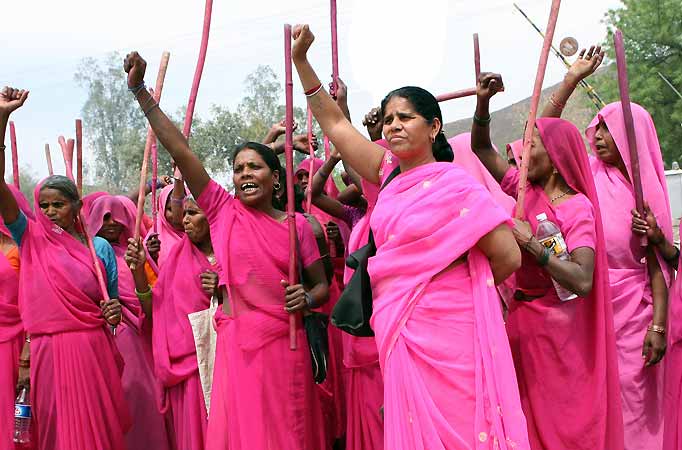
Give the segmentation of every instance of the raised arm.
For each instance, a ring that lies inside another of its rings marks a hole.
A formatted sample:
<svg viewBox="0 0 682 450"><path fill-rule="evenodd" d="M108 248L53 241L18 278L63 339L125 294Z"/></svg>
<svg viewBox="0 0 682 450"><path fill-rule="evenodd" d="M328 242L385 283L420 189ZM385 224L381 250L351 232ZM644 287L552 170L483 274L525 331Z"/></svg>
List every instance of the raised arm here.
<svg viewBox="0 0 682 450"><path fill-rule="evenodd" d="M0 93L0 213L5 223L9 224L13 223L17 220L19 213L19 209L15 199L8 187L5 181L5 153L6 147L4 144L7 126L11 113L22 106L28 97L29 91L5 87Z"/></svg>
<svg viewBox="0 0 682 450"><path fill-rule="evenodd" d="M558 90L553 93L549 101L543 110L540 117L560 117L568 100L575 90L578 84L597 70L604 58L604 51L601 50L601 46L593 46L588 50L582 49L577 59L570 67Z"/></svg>
<svg viewBox="0 0 682 450"><path fill-rule="evenodd" d="M331 215L336 217L340 217L344 214L343 206L339 201L324 194L324 187L334 168L340 160L340 156L336 150L332 149L330 156L319 170L315 174L311 183L310 188L312 191L312 201L314 205Z"/></svg>
<svg viewBox="0 0 682 450"><path fill-rule="evenodd" d="M126 56L124 63L124 69L128 76L128 87L134 94L158 139L167 150L179 168L190 190L195 197L199 197L210 180L209 176L199 158L192 152L186 139L180 131L159 107L144 85L144 77L146 69L146 61L135 51Z"/></svg>
<svg viewBox="0 0 682 450"><path fill-rule="evenodd" d="M294 42L292 50L292 58L300 78L304 91L309 93L308 102L314 115L324 132L334 144L341 154L344 160L364 178L371 182L376 183L380 182L379 171L385 150L381 147L369 141L352 126L336 103L323 87L319 79L307 59L307 52L314 40L314 36L307 25L296 25L293 31Z"/></svg>
<svg viewBox="0 0 682 450"><path fill-rule="evenodd" d="M506 160L494 148L490 138L490 129L489 127L491 118L489 108L490 99L498 92L503 91L504 87L501 75L492 73L482 73L477 84L477 102L476 111L473 120L471 134L471 146L472 150L497 182L501 182L510 166Z"/></svg>

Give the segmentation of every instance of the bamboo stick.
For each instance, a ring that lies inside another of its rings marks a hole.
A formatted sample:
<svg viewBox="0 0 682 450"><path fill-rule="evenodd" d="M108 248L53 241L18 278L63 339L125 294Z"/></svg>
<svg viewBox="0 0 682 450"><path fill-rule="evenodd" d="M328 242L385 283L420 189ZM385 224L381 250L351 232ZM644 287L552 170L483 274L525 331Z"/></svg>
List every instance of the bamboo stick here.
<svg viewBox="0 0 682 450"><path fill-rule="evenodd" d="M50 147L48 143L46 143L45 146L45 155L48 168L48 172L49 176L55 175L54 174L53 167L51 157Z"/></svg>
<svg viewBox="0 0 682 450"><path fill-rule="evenodd" d="M286 163L285 170L286 174L287 202L287 212L289 235L289 262L288 279L289 285L295 285L297 282L297 241L295 217L293 162L293 87L292 70L291 47L291 34L292 32L291 25L286 24L284 28L285 77L285 95L286 99L285 114L286 133L285 136L285 157ZM295 351L297 347L296 324L296 315L289 313L289 330L290 350Z"/></svg>
<svg viewBox="0 0 682 450"><path fill-rule="evenodd" d="M480 77L481 70L480 63L480 54L479 37L478 33L474 33L473 37L474 47L474 59L476 79L475 82L477 84Z"/></svg>
<svg viewBox="0 0 682 450"><path fill-rule="evenodd" d="M543 46L537 71L533 93L531 101L529 116L526 126L520 173L518 192L515 217L519 219L524 219L524 204L527 182L528 167L530 156L530 151L532 139L534 133L538 106L550 51L560 8L561 0L553 0L548 21L547 29L545 34Z"/></svg>
<svg viewBox="0 0 682 450"><path fill-rule="evenodd" d="M312 143L312 139L313 115L309 105L307 107L307 125L308 147L310 160L309 171L309 177L307 194L306 201L306 207L305 209L307 213L310 213L312 205L312 179L314 167L314 160L315 156L314 149Z"/></svg>
<svg viewBox="0 0 682 450"><path fill-rule="evenodd" d="M330 0L331 37L332 68L332 85L330 89L330 93L332 97L336 98L338 87L339 70L338 55L338 49L337 4L336 0Z"/></svg>
<svg viewBox="0 0 682 450"><path fill-rule="evenodd" d="M476 88L468 88L470 89L465 89L448 93L443 94L436 96L437 101L442 102L460 98L471 96L476 96Z"/></svg>
<svg viewBox="0 0 682 450"><path fill-rule="evenodd" d="M82 198L83 192L83 174L82 159L83 155L82 140L82 119L76 119L76 164L77 162L76 170L76 174L77 186L79 194Z"/></svg>
<svg viewBox="0 0 682 450"><path fill-rule="evenodd" d="M11 147L12 159L13 179L13 183L16 188L20 190L20 178L18 160L18 154L16 134L14 122L10 120L9 124L10 128L10 135Z"/></svg>

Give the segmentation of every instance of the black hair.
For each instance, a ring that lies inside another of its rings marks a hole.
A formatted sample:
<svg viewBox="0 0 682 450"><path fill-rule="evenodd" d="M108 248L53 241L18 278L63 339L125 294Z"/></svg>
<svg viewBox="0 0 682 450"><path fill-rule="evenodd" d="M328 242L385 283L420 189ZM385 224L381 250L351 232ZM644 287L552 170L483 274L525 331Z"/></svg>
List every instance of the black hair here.
<svg viewBox="0 0 682 450"><path fill-rule="evenodd" d="M436 136L435 141L432 145L432 151L436 160L442 162L452 162L454 159L454 153L442 130L443 122L442 114L437 99L428 91L419 87L411 86L407 86L392 91L382 100L381 105L382 115L385 111L385 107L392 98L397 97L403 98L410 102L416 112L427 120L428 124L432 124L435 118L438 118L441 124L441 128Z"/></svg>
<svg viewBox="0 0 682 450"><path fill-rule="evenodd" d="M73 181L66 177L61 175L51 175L42 182L40 190L49 189L53 189L58 191L74 204L79 204L81 200L78 191L76 184Z"/></svg>
<svg viewBox="0 0 682 450"><path fill-rule="evenodd" d="M231 162L233 166L237 155L244 150L252 150L258 153L272 172L278 171L280 188L279 190L273 189L272 200L273 207L278 210L285 211L287 203L286 186L286 176L279 158L271 148L261 143L249 141L238 145L234 150ZM295 184L295 200L297 212L302 212L303 193L300 189L296 190ZM283 195L277 195L280 191Z"/></svg>

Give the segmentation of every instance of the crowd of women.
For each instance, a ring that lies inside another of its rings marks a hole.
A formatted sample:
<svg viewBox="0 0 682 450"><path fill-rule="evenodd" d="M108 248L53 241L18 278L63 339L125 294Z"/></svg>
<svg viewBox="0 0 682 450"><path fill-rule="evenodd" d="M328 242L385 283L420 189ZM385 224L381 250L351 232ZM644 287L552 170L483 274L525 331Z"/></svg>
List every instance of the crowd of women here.
<svg viewBox="0 0 682 450"><path fill-rule="evenodd" d="M136 205L127 197L101 191L81 198L74 182L59 174L43 179L35 189L33 209L19 191L5 183L5 145L0 146L0 348L0 449L13 448L13 402L18 388L30 386L33 447L41 450L144 449L315 450L341 448L352 450L521 449L546 450L682 450L682 424L678 412L682 393L681 294L674 275L680 252L673 244L672 221L662 159L653 120L643 107L632 105L646 209L643 215L636 211L629 147L620 102L605 106L583 133L559 116L577 84L598 68L604 55L599 47L581 53L537 121L530 146L527 186L520 186L521 140L508 145L505 159L491 143L489 100L504 88L501 75L484 72L479 79L472 132L446 139L438 101L424 89L408 86L390 92L364 119L370 140L351 124L345 84L338 82L335 99L326 92L306 57L315 37L306 25L293 30L292 58L313 114L333 146L327 161L306 159L295 170L298 285L287 282L290 257L286 176L280 160L282 124L275 124L263 143L247 142L235 147L232 156L234 195L212 179L183 136L144 86L146 62L134 51L123 62L129 89L179 170L176 179L162 183L156 220L136 221ZM354 273L344 260L372 238L376 248L367 265L373 299L372 337L352 336L330 325L324 332L328 346L323 362L313 350L307 323L331 312ZM29 92L6 87L0 95L0 135L3 139L10 114L27 102ZM215 359L207 357L193 319L206 312L215 334ZM343 161L345 187L340 192L330 174ZM519 188L525 188L522 219L512 219ZM557 228L550 245L537 233L550 222ZM290 350L290 316L296 317L296 350ZM315 143L300 135L295 142L302 152ZM97 280L97 268L104 274L106 296Z"/></svg>

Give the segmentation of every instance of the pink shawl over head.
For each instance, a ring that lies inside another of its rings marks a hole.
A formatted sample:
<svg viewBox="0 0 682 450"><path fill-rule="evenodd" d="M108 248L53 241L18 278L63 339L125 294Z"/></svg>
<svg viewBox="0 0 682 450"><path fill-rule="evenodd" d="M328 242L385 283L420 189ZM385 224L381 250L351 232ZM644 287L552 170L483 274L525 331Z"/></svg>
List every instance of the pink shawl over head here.
<svg viewBox="0 0 682 450"><path fill-rule="evenodd" d="M640 105L632 103L632 111L638 150L638 155L644 200L648 204L665 236L668 241L673 242L672 222L669 197L660 147L655 126L650 114ZM600 121L604 122L613 138L627 169L630 180L632 180L632 167L626 129L624 123L622 107L620 102L615 102L604 107L591 122L586 131L586 135L594 154L596 155L595 136L597 127ZM596 178L600 172L607 173L618 172L617 168L604 163L596 157L591 159L592 170ZM668 283L672 280L672 270L659 254L658 256L659 264ZM605 217L609 217L611 204L603 203L602 207Z"/></svg>
<svg viewBox="0 0 682 450"><path fill-rule="evenodd" d="M64 230L50 221L40 210L38 204L41 182L35 187L34 196L36 215L35 220L29 220L21 242L21 262L19 306L24 327L28 333L37 335L90 329L106 325L99 306L101 294L88 248ZM104 268L102 262L98 261L103 272Z"/></svg>
<svg viewBox="0 0 682 450"><path fill-rule="evenodd" d="M19 313L18 305L19 275L4 255L0 253L0 343L9 341L18 335L22 330L22 326ZM12 185L8 185L21 211L29 218L33 219L34 217L28 202L21 192ZM11 239L11 235L9 231L5 226L4 221L0 220L0 233Z"/></svg>
<svg viewBox="0 0 682 450"><path fill-rule="evenodd" d="M194 338L188 314L209 308L210 296L202 289L200 276L203 271L214 270L203 253L185 235L180 242L171 249L166 263L161 269L157 283L154 287L152 300L154 321L152 336L155 370L156 375L166 388L178 384L196 373L198 369Z"/></svg>
<svg viewBox="0 0 682 450"><path fill-rule="evenodd" d="M473 178L457 165L441 162L419 166L399 175L382 190L370 220L376 237L377 255L369 260L368 270L371 276L375 309L372 317L382 370L388 365L390 358L404 358L404 352L392 353L399 339L408 340L408 347L417 351L421 346L445 348L449 345L438 335L419 336L417 327L402 335L406 324L434 278L460 257L468 253L467 261L473 295L475 333L470 344L473 349L475 369L475 430L453 430L466 441L486 441L485 449L497 441L500 449L510 449L513 441L516 448L529 449L525 419L522 412L512 359L504 326L500 305L488 259L475 246L480 239L499 225L510 221L509 216ZM424 433L420 439L433 443L434 412L429 407L429 392L414 392L414 398L404 398L387 384L385 391L386 403L409 413L412 428ZM393 429L387 429L385 436L401 441L394 434L405 434L400 429L405 424L393 424ZM445 448L456 448L458 441L439 443ZM411 385L422 386L422 381L410 380ZM440 439L450 435L449 431L438 435ZM403 366L399 361L392 366Z"/></svg>
<svg viewBox="0 0 682 450"><path fill-rule="evenodd" d="M575 307L583 310L577 317L586 317L589 323L576 326L572 338L577 346L583 349L582 355L586 360L580 364L590 370L578 379L572 376L571 397L575 400L570 404L560 404L538 397L533 400L534 415L543 417L543 412L535 408L547 408L546 416L561 416L560 408L569 407L573 409L570 416L574 419L563 428L568 433L572 430L592 430L593 436L582 436L588 442L593 442L596 448L623 449L623 429L620 390L610 294L607 256L599 202L588 159L580 133L574 125L565 120L552 118L539 118L536 125L543 143L554 166L572 189L586 196L594 207L596 242L592 291L588 298L575 300ZM526 198L526 210L531 210L530 206L544 198L542 189L529 189ZM523 327L542 329L545 319L537 315L529 315L524 322ZM594 423L595 417L601 421L599 425ZM569 439L579 439L576 435ZM552 362L546 358L547 365Z"/></svg>
<svg viewBox="0 0 682 450"><path fill-rule="evenodd" d="M521 166L520 165L523 149L523 139L520 139L506 145L507 150L511 150L515 161L516 161L517 166Z"/></svg>
<svg viewBox="0 0 682 450"><path fill-rule="evenodd" d="M99 192L94 192L87 195L83 196L82 201L83 205L82 206L82 212L87 221L87 219L92 207L92 204L98 199L102 197L110 195L108 192L98 191Z"/></svg>
<svg viewBox="0 0 682 450"><path fill-rule="evenodd" d="M161 249L158 258L158 264L159 268L165 262L167 257L175 244L179 243L182 239L184 235L184 231L176 229L172 225L166 218L165 213L166 206L173 190L172 184L165 187L158 193L157 202L158 213L157 216L157 226L158 236L161 243ZM152 228L147 235L147 240L153 231Z"/></svg>
<svg viewBox="0 0 682 450"><path fill-rule="evenodd" d="M126 325L131 326L139 333L145 317L139 301L135 293L135 285L133 276L125 260L128 239L134 236L133 230L135 225L135 219L136 208L131 200L123 196L106 195L98 197L91 205L91 209L88 218L88 227L94 235L99 233L106 215L110 214L113 220L123 226L118 242L111 242L117 260L119 295L119 299L123 306L123 319Z"/></svg>
<svg viewBox="0 0 682 450"><path fill-rule="evenodd" d="M327 195L333 198L335 198L339 195L339 191L336 185L332 176L330 176L326 182L324 190ZM294 176L297 176L299 172L310 172L310 156L301 162L296 168ZM313 168L312 175L308 174L312 183L312 179L319 169L323 166L325 161L319 158L313 158Z"/></svg>

